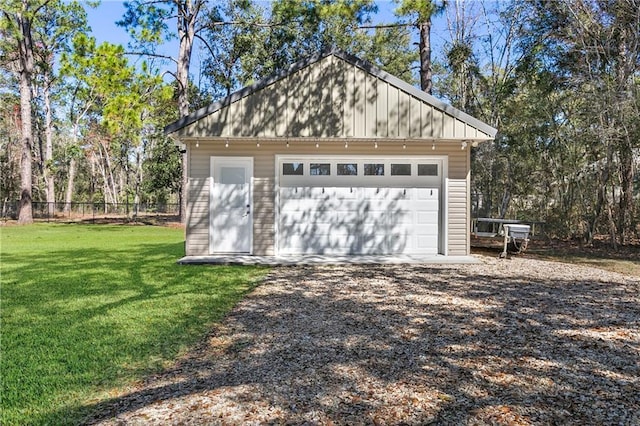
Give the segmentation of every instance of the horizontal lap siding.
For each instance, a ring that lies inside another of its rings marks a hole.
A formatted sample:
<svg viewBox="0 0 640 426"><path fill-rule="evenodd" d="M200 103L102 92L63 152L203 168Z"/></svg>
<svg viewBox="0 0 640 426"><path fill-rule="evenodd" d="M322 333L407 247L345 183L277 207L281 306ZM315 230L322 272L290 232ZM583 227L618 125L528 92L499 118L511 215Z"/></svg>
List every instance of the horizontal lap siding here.
<svg viewBox="0 0 640 426"><path fill-rule="evenodd" d="M190 160L189 193L189 224L186 230L187 236L186 249L188 255L207 255L209 250L209 181L211 156L237 156L254 158L253 216L254 224L254 255L273 255L275 246L275 154L290 155L332 155L375 156L382 155L413 156L448 155L448 161L448 245L449 255L468 255L468 195L467 191L468 179L468 149L461 151L459 143L437 143L434 151L431 142L406 141L406 149L402 148L403 141L379 141L377 150L373 146L373 142L361 142L350 140L348 148L344 148L344 141L328 141L318 140L319 148L315 147L315 141L290 141L290 147L286 148L285 141L261 140L259 149L254 141L245 141L232 140L226 149L224 139L200 140L197 149L194 142L188 143Z"/></svg>
<svg viewBox="0 0 640 426"><path fill-rule="evenodd" d="M469 178L469 149L461 150L459 145L455 144L449 155L449 178L447 190L448 190L448 254L453 256L469 254L469 226L470 220L469 215L469 196L468 192Z"/></svg>
<svg viewBox="0 0 640 426"><path fill-rule="evenodd" d="M254 206L253 210L254 248L254 253L258 255L271 255L275 254L274 250L275 242L274 226L275 208L275 182L274 157L273 152L266 150L258 150L254 149L254 177L253 200Z"/></svg>
<svg viewBox="0 0 640 426"><path fill-rule="evenodd" d="M274 154L267 149L263 150L257 148L254 142L250 143L231 142L229 148L224 148L225 140L202 141L196 149L195 143L189 143L190 163L190 176L189 207L191 214L186 232L186 247L187 255L209 255L209 192L210 160L212 156L226 156L253 157L254 161L253 211L254 255L270 255L274 254L274 178Z"/></svg>
<svg viewBox="0 0 640 426"><path fill-rule="evenodd" d="M205 177L203 178L196 178L190 177L188 183L187 219L186 236L186 245L185 249L187 255L204 255L208 254L209 248L209 179Z"/></svg>
<svg viewBox="0 0 640 426"><path fill-rule="evenodd" d="M209 161L208 157L201 156L198 150L191 145L188 150L189 162L188 190L187 209L188 214L186 232L186 254L191 256L206 255L209 253L209 191L210 187L209 176Z"/></svg>

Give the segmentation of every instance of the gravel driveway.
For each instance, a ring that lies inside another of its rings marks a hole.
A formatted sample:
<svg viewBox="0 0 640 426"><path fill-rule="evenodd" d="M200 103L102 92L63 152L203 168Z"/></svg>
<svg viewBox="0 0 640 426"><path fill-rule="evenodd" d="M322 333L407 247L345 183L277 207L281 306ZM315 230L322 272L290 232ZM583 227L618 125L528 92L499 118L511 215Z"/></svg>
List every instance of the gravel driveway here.
<svg viewBox="0 0 640 426"><path fill-rule="evenodd" d="M483 257L481 265L420 265L282 267L274 269L264 283L239 304L202 344L161 375L154 376L95 413L90 423L111 424L303 424L530 424L640 424L640 279L591 268L522 258L507 260Z"/></svg>

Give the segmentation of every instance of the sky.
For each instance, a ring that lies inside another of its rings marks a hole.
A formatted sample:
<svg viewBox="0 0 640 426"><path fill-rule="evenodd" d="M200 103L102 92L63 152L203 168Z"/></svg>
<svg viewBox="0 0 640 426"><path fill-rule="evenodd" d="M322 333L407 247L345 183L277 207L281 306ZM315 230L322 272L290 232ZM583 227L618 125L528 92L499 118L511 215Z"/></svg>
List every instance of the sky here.
<svg viewBox="0 0 640 426"><path fill-rule="evenodd" d="M128 35L124 28L119 27L114 23L123 18L122 17L125 11L124 2L110 0L104 1L96 8L86 7L89 24L92 30L92 34L96 39L98 43L107 41L114 44L121 44L125 45L128 41Z"/></svg>
<svg viewBox="0 0 640 426"><path fill-rule="evenodd" d="M121 20L125 11L124 2L119 0L103 0L97 8L87 8L88 21L92 31L92 36L96 38L97 43L108 42L115 44L121 44L126 47L129 41L129 37L125 29L116 25L117 21ZM378 9L378 13L374 19L374 23L389 23L395 21L394 10L397 6L395 2L385 0L376 2ZM439 17L434 20L432 30L432 42L434 54L436 54L444 41L446 31L446 21L443 17ZM157 52L171 56L176 56L178 48L177 40L173 40ZM200 53L197 44L192 56L191 75L197 75L199 67L199 59ZM167 64L165 69L174 70L175 65ZM140 58L130 57L131 61L134 62ZM258 3L266 3L265 0Z"/></svg>
<svg viewBox="0 0 640 426"><path fill-rule="evenodd" d="M87 7L89 24L98 43L106 41L116 44L121 44L125 45L128 41L128 35L124 29L116 25L115 22L121 19L125 10L124 5L124 1L116 0L102 0L99 6L94 9ZM379 9L378 14L381 20L390 21L394 19L393 12L396 6L393 1L376 1ZM265 1L258 1L258 3L268 3Z"/></svg>

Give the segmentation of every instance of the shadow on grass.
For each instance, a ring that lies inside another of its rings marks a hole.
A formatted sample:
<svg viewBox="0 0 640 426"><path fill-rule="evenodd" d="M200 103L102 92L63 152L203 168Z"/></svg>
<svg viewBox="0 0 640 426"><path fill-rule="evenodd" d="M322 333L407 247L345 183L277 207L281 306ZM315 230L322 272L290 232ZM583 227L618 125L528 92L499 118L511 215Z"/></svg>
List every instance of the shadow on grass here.
<svg viewBox="0 0 640 426"><path fill-rule="evenodd" d="M261 268L243 267L184 267L174 263L183 253L183 243L140 243L113 250L108 249L109 243L105 242L104 248L76 249L60 249L35 258L23 254L3 253L2 338L3 424L77 424L87 412L86 399L101 400L107 391L162 368L201 337L212 321L218 320L248 291L263 274ZM109 235L109 226L94 228L96 238Z"/></svg>
<svg viewBox="0 0 640 426"><path fill-rule="evenodd" d="M411 423L463 424L471 421L500 422L507 409L513 417L503 417L501 422L526 420L536 423L609 423L632 424L640 420L637 409L640 402L640 343L632 332L640 327L639 282L602 282L593 279L535 278L514 273L509 278L485 271L468 273L455 268L354 266L347 268L296 267L281 269L280 278L270 278L276 290L270 291L268 281L259 296L252 295L228 317L229 331L214 332L195 349L160 376L151 379L139 390L88 408L95 411L89 425L153 405L175 403L174 411L183 407L206 412L213 423L228 410L241 416L228 418L231 423L267 406L272 414L265 421L272 423L301 423L315 421L348 424L372 423L383 409L408 410L395 421ZM367 391L371 383L388 392L404 389L389 407L380 402L385 396ZM180 397L207 394L200 402L217 409L186 405ZM190 412L179 412L172 421L188 420Z"/></svg>

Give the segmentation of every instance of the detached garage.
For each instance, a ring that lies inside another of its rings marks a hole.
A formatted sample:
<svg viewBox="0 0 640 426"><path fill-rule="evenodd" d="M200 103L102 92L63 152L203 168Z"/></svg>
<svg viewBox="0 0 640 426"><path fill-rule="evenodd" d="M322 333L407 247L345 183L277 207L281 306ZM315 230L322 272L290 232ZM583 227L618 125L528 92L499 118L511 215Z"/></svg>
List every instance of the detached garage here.
<svg viewBox="0 0 640 426"><path fill-rule="evenodd" d="M168 126L165 131L187 152L188 168L186 256L203 256L229 254L266 255L334 254L411 255L432 255L463 256L469 254L469 187L470 149L478 143L494 139L495 129L357 58L338 51L329 51L292 65L287 71L243 89Z"/></svg>

